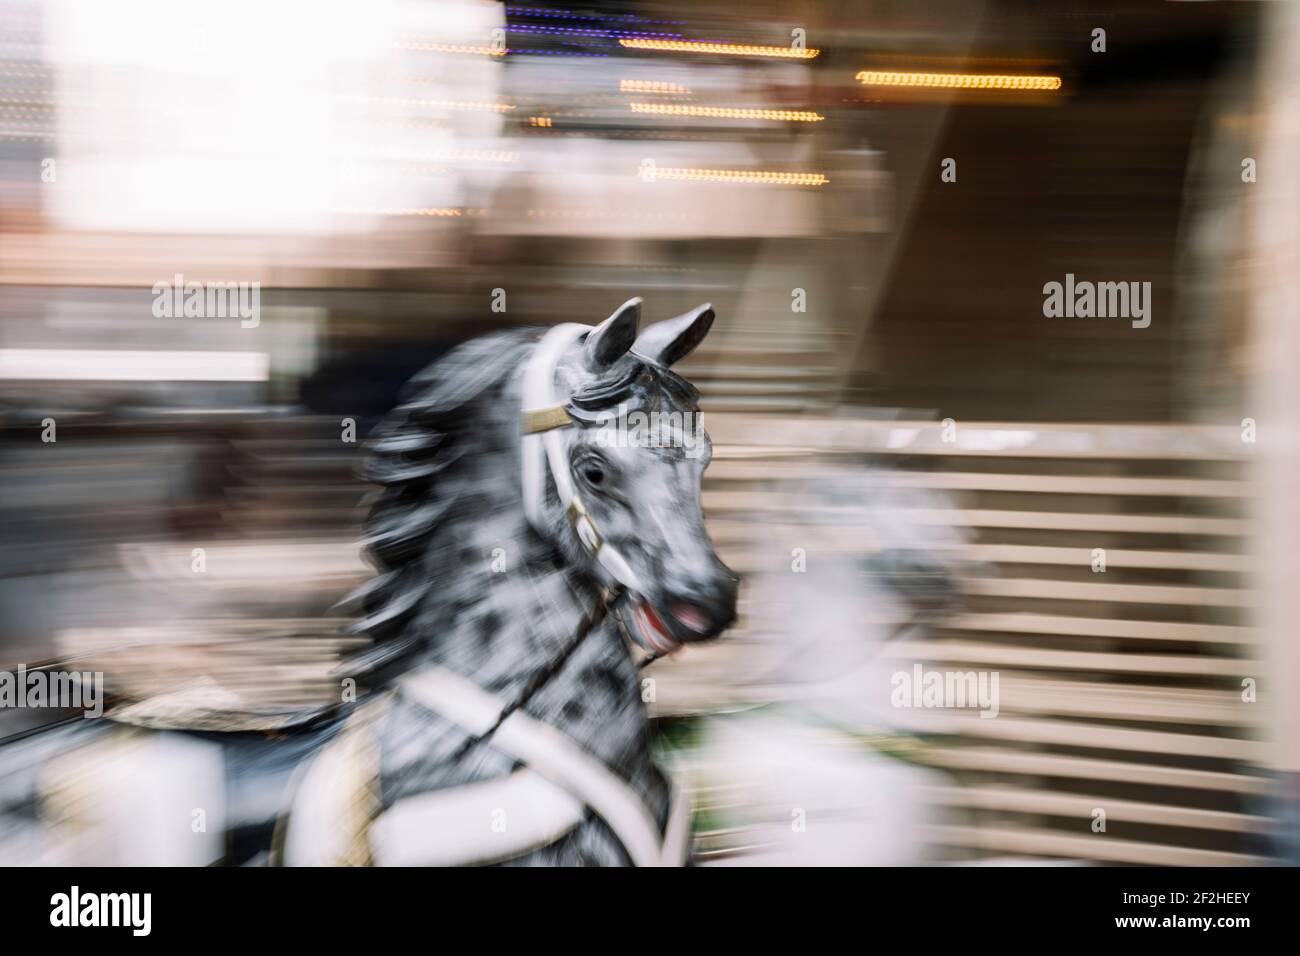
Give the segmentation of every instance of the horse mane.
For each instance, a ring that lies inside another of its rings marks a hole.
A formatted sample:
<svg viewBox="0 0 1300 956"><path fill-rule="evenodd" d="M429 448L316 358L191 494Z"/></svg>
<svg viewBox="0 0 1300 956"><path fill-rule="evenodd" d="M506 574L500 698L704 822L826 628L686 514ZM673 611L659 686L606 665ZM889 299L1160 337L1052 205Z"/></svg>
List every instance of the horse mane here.
<svg viewBox="0 0 1300 956"><path fill-rule="evenodd" d="M484 440L484 411L492 406L491 397L502 392L510 376L523 359L536 335L515 331L487 335L463 343L413 377L402 392L400 404L378 423L361 477L380 487L372 496L364 526L363 552L379 574L349 595L339 605L361 617L347 628L348 633L369 635L374 643L347 661L349 674L375 676L396 668L425 647L429 635L409 626L433 586L424 560L438 531L452 518L473 488L473 478L454 466Z"/></svg>

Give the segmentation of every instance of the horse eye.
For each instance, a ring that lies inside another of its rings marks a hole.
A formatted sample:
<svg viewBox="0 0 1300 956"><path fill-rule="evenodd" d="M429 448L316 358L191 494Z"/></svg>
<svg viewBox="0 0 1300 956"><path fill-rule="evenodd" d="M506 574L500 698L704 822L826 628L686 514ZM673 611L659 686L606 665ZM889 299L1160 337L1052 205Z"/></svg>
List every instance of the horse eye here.
<svg viewBox="0 0 1300 956"><path fill-rule="evenodd" d="M593 463L589 463L582 466L582 472L584 479L593 485L599 485L604 481L605 475L605 471L598 465Z"/></svg>

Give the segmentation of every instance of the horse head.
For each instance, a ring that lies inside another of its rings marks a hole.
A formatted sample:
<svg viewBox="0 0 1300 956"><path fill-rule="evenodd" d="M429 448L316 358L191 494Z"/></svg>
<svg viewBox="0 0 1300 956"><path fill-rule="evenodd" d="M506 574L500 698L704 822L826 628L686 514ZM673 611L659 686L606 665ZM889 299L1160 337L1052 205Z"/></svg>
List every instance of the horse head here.
<svg viewBox="0 0 1300 956"><path fill-rule="evenodd" d="M606 589L608 606L627 634L656 654L719 635L735 617L738 579L717 557L705 531L699 483L712 451L700 422L696 390L670 368L698 346L715 316L707 305L639 331L640 299L632 299L596 327L574 324L557 325L540 337L508 331L468 341L408 382L404 400L377 429L365 476L380 487L367 520L366 552L380 573L345 602L363 612L350 631L370 635L376 644L351 662L356 671L403 668L412 653L452 646L452 626L469 618L460 609L511 595L475 574L472 556L523 543L531 579L544 579L557 554L567 577ZM481 615L485 635L515 612L504 605ZM491 666L491 656L467 648L475 667Z"/></svg>
<svg viewBox="0 0 1300 956"><path fill-rule="evenodd" d="M705 528L700 483L711 456L711 444L701 425L697 390L671 369L704 339L715 315L708 304L639 332L641 299L631 299L596 327L560 326L548 332L524 370L522 386L525 415L523 456L525 507L531 523L575 564L620 595L613 608L625 630L647 649L660 653L720 635L735 619L739 578L716 555Z"/></svg>

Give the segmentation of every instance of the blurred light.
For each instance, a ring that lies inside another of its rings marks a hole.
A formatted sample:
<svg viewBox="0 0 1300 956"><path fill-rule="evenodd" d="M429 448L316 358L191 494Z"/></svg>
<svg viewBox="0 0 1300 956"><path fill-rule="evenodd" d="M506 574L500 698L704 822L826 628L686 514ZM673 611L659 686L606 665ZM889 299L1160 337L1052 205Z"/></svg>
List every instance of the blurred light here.
<svg viewBox="0 0 1300 956"><path fill-rule="evenodd" d="M255 352L91 350L63 349L0 349L0 380L116 381L226 381L247 382L264 381L268 379L269 359L267 353Z"/></svg>
<svg viewBox="0 0 1300 956"><path fill-rule="evenodd" d="M629 22L664 25L684 25L687 21L653 19L633 14L594 15L593 13L577 13L569 10L520 6L506 6L506 12L510 15L520 15L530 17L545 17L594 22Z"/></svg>
<svg viewBox="0 0 1300 956"><path fill-rule="evenodd" d="M553 125L552 118L543 116L531 116L529 119L531 126L540 127L552 127Z"/></svg>
<svg viewBox="0 0 1300 956"><path fill-rule="evenodd" d="M446 207L410 208L336 207L331 210L337 214L352 215L395 216L452 217L459 217L467 214L466 210Z"/></svg>
<svg viewBox="0 0 1300 956"><path fill-rule="evenodd" d="M515 105L477 101L450 101L395 97L373 97L367 98L369 102L379 102L397 105L460 111L487 111L503 113L517 109Z"/></svg>
<svg viewBox="0 0 1300 956"><path fill-rule="evenodd" d="M635 80L622 79L620 83L620 91L668 95L677 94L689 94L693 91L689 88L672 82Z"/></svg>
<svg viewBox="0 0 1300 956"><path fill-rule="evenodd" d="M690 41L657 40L634 38L620 38L619 43L625 48L676 52L804 59L812 59L819 55L820 49L798 49L776 46L760 46Z"/></svg>
<svg viewBox="0 0 1300 956"><path fill-rule="evenodd" d="M822 173L791 173L768 171L681 168L665 167L646 167L638 174L651 182L656 179L713 182L741 183L773 185L820 186L830 182Z"/></svg>
<svg viewBox="0 0 1300 956"><path fill-rule="evenodd" d="M459 149L443 151L433 154L431 158L441 161L462 162L473 162L512 163L517 162L519 154L515 151L509 150L486 150Z"/></svg>
<svg viewBox="0 0 1300 956"><path fill-rule="evenodd" d="M694 106L671 104L634 103L630 103L631 112L731 119L755 119L785 121L816 122L824 120L824 116L812 111L806 111Z"/></svg>
<svg viewBox="0 0 1300 956"><path fill-rule="evenodd" d="M917 72L861 71L854 77L864 85L899 86L952 89L992 89L1018 91L1058 90L1062 84L1061 77L1046 75L952 74Z"/></svg>
<svg viewBox="0 0 1300 956"><path fill-rule="evenodd" d="M509 32L514 33L535 34L551 36L576 37L592 37L602 39L619 36L634 37L681 38L681 33L672 33L637 31L620 31L605 29L591 29L576 27L557 27L538 25L525 25L517 24L508 27Z"/></svg>
<svg viewBox="0 0 1300 956"><path fill-rule="evenodd" d="M426 42L411 41L395 44L395 48L425 52L436 52L475 55L483 55L497 57L506 55L509 51L503 48L499 49L490 46L445 44Z"/></svg>

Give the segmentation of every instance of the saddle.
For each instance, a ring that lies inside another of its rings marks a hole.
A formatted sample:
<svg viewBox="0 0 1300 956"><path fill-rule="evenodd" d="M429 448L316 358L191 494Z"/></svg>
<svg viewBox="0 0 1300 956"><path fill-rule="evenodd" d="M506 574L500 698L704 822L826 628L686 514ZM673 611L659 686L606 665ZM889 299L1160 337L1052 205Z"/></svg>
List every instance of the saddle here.
<svg viewBox="0 0 1300 956"><path fill-rule="evenodd" d="M344 729L300 774L287 824L277 834L274 860L289 865L459 866L488 864L523 856L558 841L581 822L589 809L600 816L623 845L632 864L640 866L683 866L690 844L690 801L684 792L674 784L667 823L662 833L638 794L613 772L561 732L517 709L501 720L506 701L452 671L437 666L402 678L395 692L452 721L476 738L492 732L492 742L524 765L504 777L418 794L382 811L379 799L376 725L392 696L388 693L360 708Z"/></svg>

